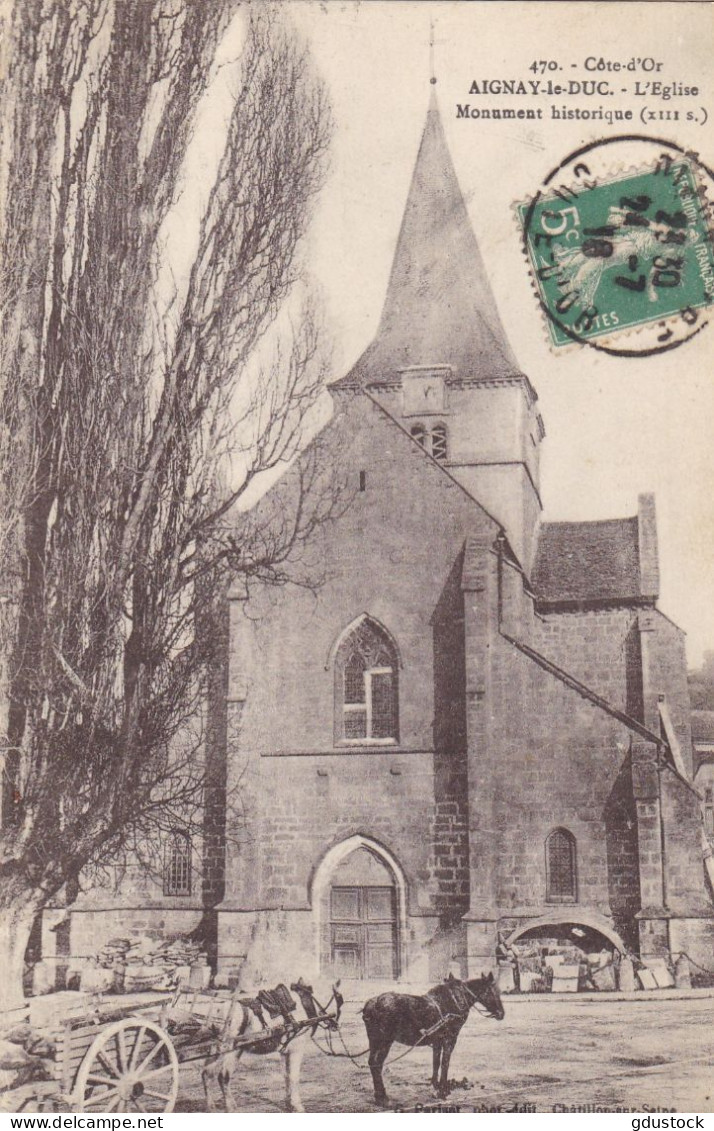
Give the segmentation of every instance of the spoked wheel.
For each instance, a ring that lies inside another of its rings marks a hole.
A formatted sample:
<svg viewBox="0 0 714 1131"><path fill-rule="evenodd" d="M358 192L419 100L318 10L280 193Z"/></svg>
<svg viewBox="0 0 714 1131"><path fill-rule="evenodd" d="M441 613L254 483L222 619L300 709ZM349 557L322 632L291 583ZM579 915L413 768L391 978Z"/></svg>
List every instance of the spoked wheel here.
<svg viewBox="0 0 714 1131"><path fill-rule="evenodd" d="M80 1066L74 1089L75 1110L90 1112L169 1112L173 1110L179 1087L178 1059L171 1040L159 1026L150 1021L137 1018L127 1018L111 1025L99 1034L88 1050Z"/></svg>

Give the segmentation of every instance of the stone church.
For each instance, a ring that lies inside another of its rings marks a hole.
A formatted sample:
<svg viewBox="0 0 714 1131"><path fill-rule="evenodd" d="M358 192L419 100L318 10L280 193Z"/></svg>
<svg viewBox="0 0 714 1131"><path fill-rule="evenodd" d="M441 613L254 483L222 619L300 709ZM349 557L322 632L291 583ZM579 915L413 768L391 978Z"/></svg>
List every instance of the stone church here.
<svg viewBox="0 0 714 1131"><path fill-rule="evenodd" d="M378 332L355 366L331 386L334 415L319 437L351 485L350 505L316 532L313 551L325 566L319 589L234 590L225 604L224 663L212 683L209 753L216 780L240 797L242 820L230 836L209 821L200 880L191 883L191 848L176 836L164 886L142 902L88 896L72 910L74 953L134 923L170 931L210 922L218 969L243 971L246 984L296 971L308 977L421 984L454 972L474 974L492 965L499 931L511 941L572 930L590 945L660 957L685 951L708 966L714 951L714 906L703 858L700 804L692 783L692 745L683 632L657 608L659 576L654 498L640 495L635 513L606 521L542 522L538 458L545 433L533 384L520 369L504 332L446 142L436 102L432 97L409 191Z"/></svg>

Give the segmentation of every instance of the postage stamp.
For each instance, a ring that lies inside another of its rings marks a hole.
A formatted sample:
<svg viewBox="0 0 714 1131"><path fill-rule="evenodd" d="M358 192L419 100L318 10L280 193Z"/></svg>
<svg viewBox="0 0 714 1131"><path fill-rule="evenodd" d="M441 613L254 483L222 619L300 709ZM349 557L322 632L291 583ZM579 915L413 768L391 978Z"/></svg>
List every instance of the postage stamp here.
<svg viewBox="0 0 714 1131"><path fill-rule="evenodd" d="M626 356L660 352L681 344L705 327L714 299L714 251L711 234L712 211L708 191L713 177L696 155L678 150L674 145L642 138L618 138L594 145L571 156L550 175L534 198L517 206L534 285L545 317L552 346L560 348L575 341Z"/></svg>

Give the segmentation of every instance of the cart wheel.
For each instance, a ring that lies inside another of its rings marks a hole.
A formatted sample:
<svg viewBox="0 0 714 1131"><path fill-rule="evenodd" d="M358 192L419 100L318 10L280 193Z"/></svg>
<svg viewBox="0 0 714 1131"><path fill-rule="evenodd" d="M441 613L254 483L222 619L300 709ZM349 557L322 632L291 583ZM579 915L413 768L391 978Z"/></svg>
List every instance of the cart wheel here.
<svg viewBox="0 0 714 1131"><path fill-rule="evenodd" d="M156 1023L138 1018L127 1018L109 1026L97 1036L81 1062L73 1091L76 1111L99 1112L169 1112L173 1110L179 1088L179 1070L177 1054L168 1035Z"/></svg>

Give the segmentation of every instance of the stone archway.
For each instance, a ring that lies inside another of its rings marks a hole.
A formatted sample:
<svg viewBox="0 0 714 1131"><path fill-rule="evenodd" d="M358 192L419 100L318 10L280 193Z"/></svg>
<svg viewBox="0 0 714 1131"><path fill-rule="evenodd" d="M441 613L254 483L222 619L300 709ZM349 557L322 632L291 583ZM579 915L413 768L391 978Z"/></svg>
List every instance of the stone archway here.
<svg viewBox="0 0 714 1131"><path fill-rule="evenodd" d="M622 954L626 954L629 950L622 938L605 918L595 913L568 913L567 909L563 908L557 913L523 921L509 934L507 940L511 946L526 934L537 931L546 931L550 928L581 928L599 935L608 943Z"/></svg>
<svg viewBox="0 0 714 1131"><path fill-rule="evenodd" d="M330 849L317 866L311 884L311 897L320 970L332 977L362 981L393 980L403 974L406 915L406 883L398 862L382 845L368 837L356 834Z"/></svg>
<svg viewBox="0 0 714 1131"><path fill-rule="evenodd" d="M516 988L524 992L573 992L579 989L606 990L616 988L620 963L613 955L614 949L623 957L629 952L621 937L604 917L594 913L574 914L564 907L557 912L521 922L508 936L507 942L518 959L513 968Z"/></svg>

